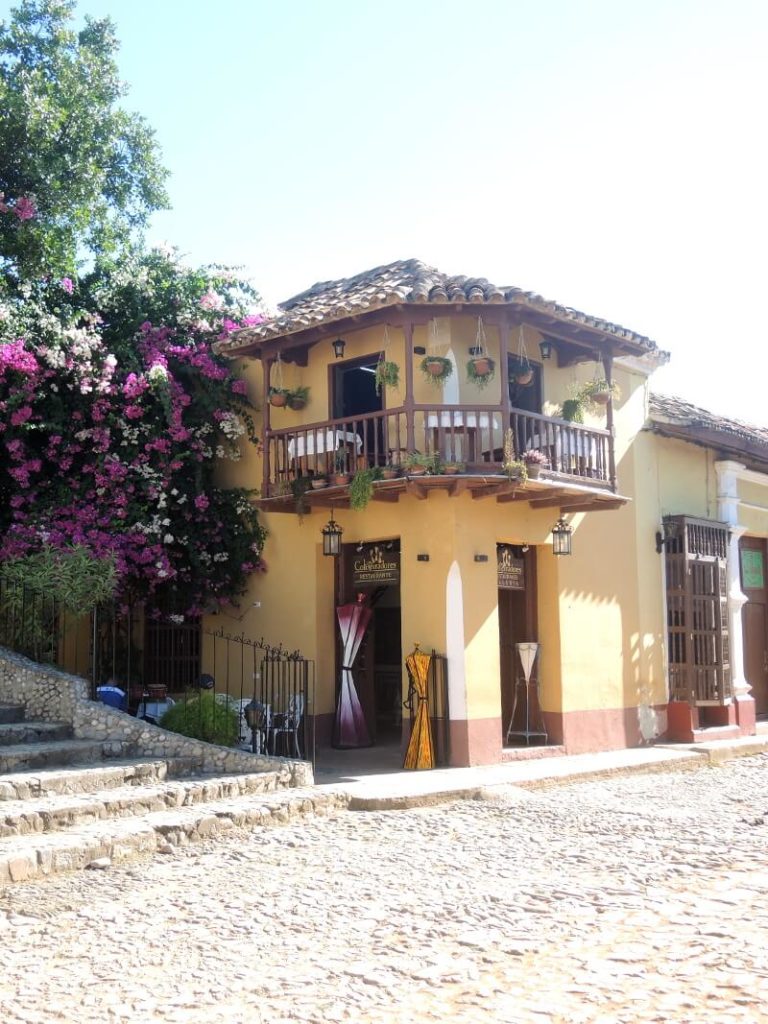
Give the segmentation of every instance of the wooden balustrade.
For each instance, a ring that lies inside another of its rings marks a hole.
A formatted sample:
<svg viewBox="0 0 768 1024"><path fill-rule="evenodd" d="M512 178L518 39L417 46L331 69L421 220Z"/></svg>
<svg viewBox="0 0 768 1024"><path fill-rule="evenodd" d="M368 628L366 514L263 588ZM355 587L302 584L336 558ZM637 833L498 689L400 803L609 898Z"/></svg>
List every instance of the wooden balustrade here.
<svg viewBox="0 0 768 1024"><path fill-rule="evenodd" d="M443 462L464 463L469 472L497 472L503 464L505 437L510 429L515 457L522 458L528 450L538 450L545 454L553 471L573 477L610 482L612 439L610 432L512 408L507 424L501 406L454 405L450 406L415 405L409 410L403 407L265 432L264 495L271 495L297 477L328 475L338 472L354 473L359 468L405 462L409 450L438 454Z"/></svg>

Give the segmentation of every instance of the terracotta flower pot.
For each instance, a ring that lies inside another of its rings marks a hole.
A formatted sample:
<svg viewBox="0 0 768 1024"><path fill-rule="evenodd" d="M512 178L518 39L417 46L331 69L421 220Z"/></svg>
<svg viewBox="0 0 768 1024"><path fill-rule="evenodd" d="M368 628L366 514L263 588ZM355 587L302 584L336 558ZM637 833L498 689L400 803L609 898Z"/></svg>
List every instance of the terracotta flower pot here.
<svg viewBox="0 0 768 1024"><path fill-rule="evenodd" d="M274 393L269 396L269 403L274 407L282 407L286 406L287 402L287 395L278 393Z"/></svg>
<svg viewBox="0 0 768 1024"><path fill-rule="evenodd" d="M288 400L288 406L293 410L298 411L304 409L307 403L305 399L300 399L294 398Z"/></svg>
<svg viewBox="0 0 768 1024"><path fill-rule="evenodd" d="M596 404L602 406L607 406L610 399L610 392L606 391L599 391L594 393L590 396L592 401Z"/></svg>
<svg viewBox="0 0 768 1024"><path fill-rule="evenodd" d="M427 466L415 465L408 468L407 471L408 475L415 476L425 475L427 470Z"/></svg>
<svg viewBox="0 0 768 1024"><path fill-rule="evenodd" d="M489 357L476 357L472 359L475 372L478 376L485 376L489 374L491 370L491 363Z"/></svg>
<svg viewBox="0 0 768 1024"><path fill-rule="evenodd" d="M391 480L396 478L399 474L399 470L395 468L383 468L382 471L381 478L384 480Z"/></svg>
<svg viewBox="0 0 768 1024"><path fill-rule="evenodd" d="M525 372L517 374L515 378L516 383L521 386L528 386L533 382L534 376L534 371L531 369Z"/></svg>
<svg viewBox="0 0 768 1024"><path fill-rule="evenodd" d="M311 483L312 489L321 489L327 487L328 483L326 479L322 478L313 478Z"/></svg>
<svg viewBox="0 0 768 1024"><path fill-rule="evenodd" d="M443 468L443 473L446 475L456 475L459 471L459 466L454 464L446 464Z"/></svg>
<svg viewBox="0 0 768 1024"><path fill-rule="evenodd" d="M335 486L347 486L349 483L350 477L348 473L336 473L333 478L333 482Z"/></svg>
<svg viewBox="0 0 768 1024"><path fill-rule="evenodd" d="M435 377L439 377L444 371L444 364L438 360L425 360L424 366L428 373Z"/></svg>

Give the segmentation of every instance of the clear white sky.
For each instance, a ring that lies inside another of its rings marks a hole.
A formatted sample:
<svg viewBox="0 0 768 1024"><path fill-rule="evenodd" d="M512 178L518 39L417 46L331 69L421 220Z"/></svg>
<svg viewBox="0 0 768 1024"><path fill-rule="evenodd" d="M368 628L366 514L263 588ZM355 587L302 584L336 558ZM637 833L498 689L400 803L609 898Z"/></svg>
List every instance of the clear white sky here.
<svg viewBox="0 0 768 1024"><path fill-rule="evenodd" d="M157 131L171 175L172 212L156 216L149 238L178 244L193 261L243 264L271 305L315 283L401 258L417 257L444 270L517 285L647 334L672 353L672 365L656 375L656 386L727 414L766 424L768 179L768 1L758 0L412 0L80 0L79 13L110 14L117 23L123 74L132 87L125 105L144 114Z"/></svg>

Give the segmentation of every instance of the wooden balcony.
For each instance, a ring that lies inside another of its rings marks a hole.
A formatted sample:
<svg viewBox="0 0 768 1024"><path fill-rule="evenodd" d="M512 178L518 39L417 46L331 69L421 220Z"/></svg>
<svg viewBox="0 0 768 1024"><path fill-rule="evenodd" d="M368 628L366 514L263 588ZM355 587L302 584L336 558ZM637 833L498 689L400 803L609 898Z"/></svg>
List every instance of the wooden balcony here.
<svg viewBox="0 0 768 1024"><path fill-rule="evenodd" d="M332 476L337 472L355 473L360 468L398 464L403 467L400 478L377 482L374 497L379 500L395 500L406 491L424 498L431 488L442 487L454 494L469 490L476 497L496 496L498 500L529 500L534 504L561 504L564 509L615 507L626 500L616 495L612 432L512 408L506 415L500 406L438 405L413 405L301 426L266 431L264 439L264 474L260 506L271 511L294 511L297 480ZM550 468L522 485L503 475L505 435L510 430L517 459L534 450L544 453ZM407 454L413 452L439 454L442 463L462 463L460 475L414 476L404 468ZM309 505L346 505L348 488L331 484L323 490L308 490L303 498Z"/></svg>

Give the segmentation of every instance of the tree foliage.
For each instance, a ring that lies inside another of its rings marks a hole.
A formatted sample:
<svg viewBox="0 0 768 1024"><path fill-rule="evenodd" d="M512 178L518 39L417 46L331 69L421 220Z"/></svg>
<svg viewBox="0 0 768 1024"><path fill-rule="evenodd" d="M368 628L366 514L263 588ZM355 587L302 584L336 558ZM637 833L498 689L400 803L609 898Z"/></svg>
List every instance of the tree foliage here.
<svg viewBox="0 0 768 1024"><path fill-rule="evenodd" d="M0 191L8 201L32 203L37 214L26 221L19 217L0 217L0 261L8 283L40 276L73 275L79 260L88 252L99 255L115 252L126 245L146 223L149 213L168 205L163 183L166 177L152 130L141 116L124 111L118 104L127 90L119 78L116 60L118 44L111 20L86 18L82 31L72 29L75 0L22 0L7 22L0 23Z"/></svg>

